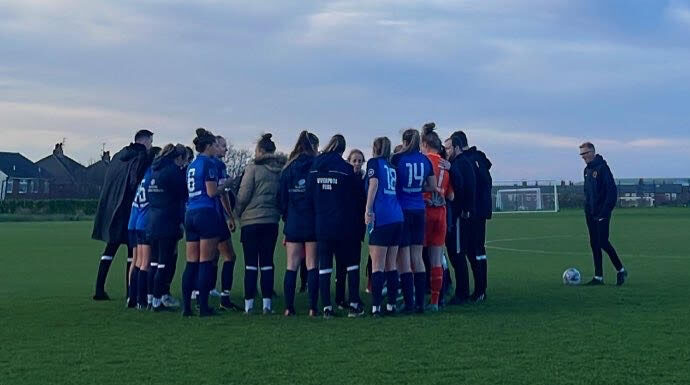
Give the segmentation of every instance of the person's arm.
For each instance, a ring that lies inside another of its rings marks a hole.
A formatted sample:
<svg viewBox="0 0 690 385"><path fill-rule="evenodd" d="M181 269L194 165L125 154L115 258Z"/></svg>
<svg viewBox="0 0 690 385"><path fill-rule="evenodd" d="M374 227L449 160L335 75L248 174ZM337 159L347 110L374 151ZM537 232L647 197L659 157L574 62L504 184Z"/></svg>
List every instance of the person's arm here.
<svg viewBox="0 0 690 385"><path fill-rule="evenodd" d="M476 191L476 178L473 167L469 162L465 160L462 164L463 168L463 200L461 203L463 208L463 212L462 214L464 218L469 218L474 216L475 199L476 199L475 193Z"/></svg>
<svg viewBox="0 0 690 385"><path fill-rule="evenodd" d="M438 189L437 183L436 176L432 174L426 178L425 183L423 187L423 191L426 192L439 192L439 187Z"/></svg>
<svg viewBox="0 0 690 385"><path fill-rule="evenodd" d="M608 166L604 166L601 170L604 175L602 175L606 194L604 204L600 213L596 216L601 220L611 217L612 212L615 207L618 197L617 191L617 187L611 171Z"/></svg>
<svg viewBox="0 0 690 385"><path fill-rule="evenodd" d="M238 193L237 200L237 204L236 213L238 217L241 217L243 213L250 201L252 197L254 190L254 182L255 168L253 165L249 165L245 170L245 173L242 179Z"/></svg>
<svg viewBox="0 0 690 385"><path fill-rule="evenodd" d="M369 186L367 194L367 198L365 214L365 222L368 226L371 223L375 222L375 215L373 211L373 206L376 195L378 188L378 178L372 176L369 180Z"/></svg>

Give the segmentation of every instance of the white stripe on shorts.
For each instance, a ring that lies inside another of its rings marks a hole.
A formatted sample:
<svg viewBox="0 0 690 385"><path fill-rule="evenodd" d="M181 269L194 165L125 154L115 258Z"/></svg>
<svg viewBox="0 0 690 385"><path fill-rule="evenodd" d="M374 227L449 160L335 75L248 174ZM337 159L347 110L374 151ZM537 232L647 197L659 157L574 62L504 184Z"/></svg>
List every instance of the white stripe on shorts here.
<svg viewBox="0 0 690 385"><path fill-rule="evenodd" d="M113 260L113 256L105 256L105 255L101 257L101 260L108 260L112 261Z"/></svg>
<svg viewBox="0 0 690 385"><path fill-rule="evenodd" d="M258 270L256 266L246 266L246 270L258 271L256 270Z"/></svg>
<svg viewBox="0 0 690 385"><path fill-rule="evenodd" d="M273 267L271 266L267 266L265 267L261 267L261 271L266 271L273 270Z"/></svg>
<svg viewBox="0 0 690 385"><path fill-rule="evenodd" d="M333 268L328 268L330 269L323 269L319 270L319 274L328 274L332 273Z"/></svg>
<svg viewBox="0 0 690 385"><path fill-rule="evenodd" d="M359 269L359 266L357 265L353 265L355 266L351 266L347 267L347 271L349 272L350 271L354 271Z"/></svg>

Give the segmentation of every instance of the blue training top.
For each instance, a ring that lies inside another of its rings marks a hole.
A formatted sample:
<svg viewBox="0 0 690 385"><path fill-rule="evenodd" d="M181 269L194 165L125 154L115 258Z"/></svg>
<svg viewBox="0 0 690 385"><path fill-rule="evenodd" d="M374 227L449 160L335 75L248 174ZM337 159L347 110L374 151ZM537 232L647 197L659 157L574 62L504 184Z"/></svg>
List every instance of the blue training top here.
<svg viewBox="0 0 690 385"><path fill-rule="evenodd" d="M424 184L427 178L433 174L433 167L428 158L420 152L415 151L395 155L393 158L393 164L396 168L398 177L396 187L397 194L399 202L403 210L421 210L425 209L425 204L422 193Z"/></svg>
<svg viewBox="0 0 690 385"><path fill-rule="evenodd" d="M403 222L403 216L401 208L396 195L396 170L385 158L379 157L370 159L367 163L367 170L365 186L366 191L368 192L370 179L374 178L378 179L378 187L373 206L373 211L375 215L375 220L374 227L378 227L393 223Z"/></svg>
<svg viewBox="0 0 690 385"><path fill-rule="evenodd" d="M214 157L213 160L216 165L217 169L217 173L219 181L228 178L227 170L227 166L221 159ZM225 221L226 217L225 209L222 204L221 197L219 194L215 199L216 208L222 220Z"/></svg>
<svg viewBox="0 0 690 385"><path fill-rule="evenodd" d="M147 199L147 191L151 180L151 176L153 172L152 168L149 167L146 172L136 191L136 194L132 204L132 208L130 214L130 218L128 224L128 230L146 230L148 223L148 209L149 203Z"/></svg>
<svg viewBox="0 0 690 385"><path fill-rule="evenodd" d="M205 183L208 181L218 181L218 167L216 163L213 159L200 153L187 168L187 185L189 197L187 205L187 211L205 208L216 209L216 202L214 198L209 197Z"/></svg>

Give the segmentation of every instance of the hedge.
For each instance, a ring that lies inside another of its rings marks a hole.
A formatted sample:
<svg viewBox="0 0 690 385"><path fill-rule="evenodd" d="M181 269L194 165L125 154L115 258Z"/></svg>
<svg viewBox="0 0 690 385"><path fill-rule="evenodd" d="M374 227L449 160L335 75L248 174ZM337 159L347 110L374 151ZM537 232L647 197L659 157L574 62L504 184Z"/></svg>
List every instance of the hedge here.
<svg viewBox="0 0 690 385"><path fill-rule="evenodd" d="M75 199L71 200L63 199L61 200L10 200L0 201L0 214L38 215L55 214L89 216L95 215L98 203L98 200L79 200Z"/></svg>

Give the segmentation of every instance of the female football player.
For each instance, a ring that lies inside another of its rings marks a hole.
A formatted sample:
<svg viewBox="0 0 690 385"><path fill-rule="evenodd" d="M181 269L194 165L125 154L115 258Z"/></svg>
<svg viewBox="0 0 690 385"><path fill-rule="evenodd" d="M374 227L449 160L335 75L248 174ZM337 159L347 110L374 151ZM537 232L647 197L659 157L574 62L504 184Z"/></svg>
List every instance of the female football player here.
<svg viewBox="0 0 690 385"><path fill-rule="evenodd" d="M306 266L309 271L317 268L316 249L316 242L313 207L306 195L306 181L316 154L311 142L307 131L302 131L299 136L294 148L290 154L286 165L280 175L279 203L284 223L285 244L287 255L287 265L284 280L285 309L284 316L292 316L296 314L294 305L297 271L303 260L306 260ZM309 286L309 315L314 317L317 313L318 286L313 282Z"/></svg>
<svg viewBox="0 0 690 385"><path fill-rule="evenodd" d="M353 213L353 226L355 226L352 235L352 248L353 258L349 263L359 266L361 254L361 243L364 239L366 231L366 226L363 220L364 207L366 203L366 193L364 185L364 176L363 169L365 158L361 150L355 149L350 151L346 161L351 164L356 177L360 184L361 193L359 195L360 207ZM348 309L350 306L345 299L346 280L348 276L347 271L348 266L342 262L336 264L336 276L335 280L336 292L336 304L340 310ZM353 289L359 290L359 283L352 282Z"/></svg>
<svg viewBox="0 0 690 385"><path fill-rule="evenodd" d="M447 224L446 201L453 201L454 195L450 182L449 174L442 155L444 148L438 134L434 131L435 123L424 124L422 139L422 152L427 156L433 167L433 172L436 177L438 192L424 192L424 198L426 205L426 219L424 245L427 249L431 273L430 277L431 297L429 309L434 312L438 311L444 275L442 260L442 253L447 231L446 224Z"/></svg>
<svg viewBox="0 0 690 385"><path fill-rule="evenodd" d="M219 240L218 249L219 254L223 257L223 262L221 274L221 282L220 305L221 309L230 310L242 310L242 308L232 303L230 299L230 292L232 288L236 255L232 243L231 233L235 231L236 226L233 212L233 205L228 192L224 188L222 192L216 199L216 207L223 226L221 226L221 236ZM221 182L225 182L229 177L227 171L227 167L223 160L228 151L227 146L227 142L223 136L218 135L216 138L216 162L218 166L218 174ZM214 279L217 275L217 263L216 261L214 272ZM214 283L211 287L215 287Z"/></svg>
<svg viewBox="0 0 690 385"><path fill-rule="evenodd" d="M426 273L422 256L425 232L425 203L422 195L423 191L437 191L436 179L433 173L433 168L429 159L420 152L420 135L418 130L408 129L403 132L402 139L402 148L393 157L392 163L396 168L398 177L396 186L398 199L404 213L404 223L400 246L398 253L398 268L405 306L403 312L407 313L415 311L422 313L425 305L426 283Z"/></svg>
<svg viewBox="0 0 690 385"><path fill-rule="evenodd" d="M280 183L280 173L286 161L285 157L275 153L276 147L272 139L272 134L264 134L257 143L254 160L246 168L238 191L236 212L241 222L241 240L243 247L245 263L245 277L244 281L245 297L245 314L251 314L253 310L258 270L261 269L261 288L263 300L263 314L272 314L272 301L274 278L273 256L277 239L280 216L277 197Z"/></svg>
<svg viewBox="0 0 690 385"><path fill-rule="evenodd" d="M186 255L187 263L183 276L183 299L184 305L183 316L192 316L191 301L191 295L196 283L199 293L197 298L200 310L199 315L204 316L214 315L213 311L208 305L208 300L213 270L212 263L215 251L218 245L221 224L218 217L214 198L223 192L218 183L217 166L212 159L215 155L215 135L200 127L196 132L194 143L198 156L187 168L187 186L189 198L185 215L186 245Z"/></svg>
<svg viewBox="0 0 690 385"><path fill-rule="evenodd" d="M395 312L395 306L397 293L398 279L396 260L404 220L402 211L396 195L396 184L397 176L396 169L389 162L391 146L390 140L386 137L379 137L374 140L372 153L374 157L367 162L366 173L366 187L367 195L365 215L364 219L369 233L369 251L372 261L372 316L381 316L382 293L384 281L388 283L388 302L386 312L391 314Z"/></svg>
<svg viewBox="0 0 690 385"><path fill-rule="evenodd" d="M188 155L185 146L180 144L168 144L154 161L152 167L151 181L147 191L149 210L148 232L151 240L152 259L158 263L154 279L152 307L155 312L178 306L165 291L169 275L169 270L174 264L177 255L176 251L178 242L182 237L181 226L183 222L184 212L180 209L187 198L187 187L185 173L182 167L187 163Z"/></svg>
<svg viewBox="0 0 690 385"><path fill-rule="evenodd" d="M315 216L319 280L318 286L322 302L324 318L329 319L334 315L330 295L333 257L347 264L348 275L359 276L359 265L354 263L351 236L352 232L347 230L351 229L354 224L353 218L358 206L356 197L360 194L357 178L354 174L353 167L342 158L346 145L345 139L342 135L338 134L333 136L321 154L315 159L307 181L307 193L313 204ZM360 302L358 287L354 291L351 284L349 317L356 317L364 314L364 309ZM312 277L315 271L311 271Z"/></svg>

